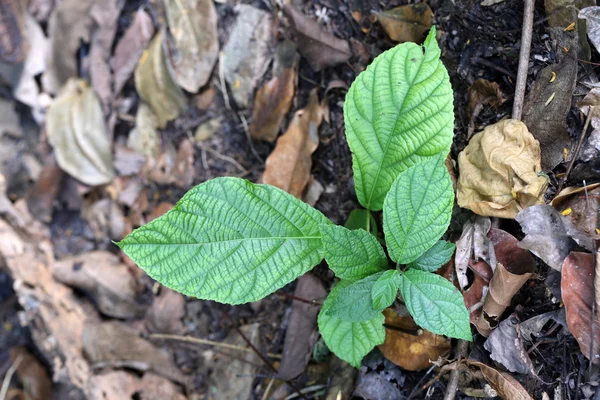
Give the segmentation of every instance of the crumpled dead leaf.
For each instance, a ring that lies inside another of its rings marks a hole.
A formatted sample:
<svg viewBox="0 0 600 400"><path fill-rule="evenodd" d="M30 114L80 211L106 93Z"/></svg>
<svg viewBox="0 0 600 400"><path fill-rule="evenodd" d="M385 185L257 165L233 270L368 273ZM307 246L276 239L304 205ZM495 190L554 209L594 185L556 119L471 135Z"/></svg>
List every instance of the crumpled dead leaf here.
<svg viewBox="0 0 600 400"><path fill-rule="evenodd" d="M131 24L118 42L115 48L114 54L110 62L113 71L114 79L113 92L115 95L119 93L134 71L139 60L144 51L148 46L150 40L154 34L154 26L151 18L141 7L135 14Z"/></svg>
<svg viewBox="0 0 600 400"><path fill-rule="evenodd" d="M413 319L409 316L400 317L390 308L384 310L385 320L386 326L395 327L405 330L410 330L420 333L415 335L386 327L386 331L385 342L379 348L385 357L402 368L411 371L416 371L427 368L440 357L448 353L451 347L450 340L446 338L421 329L415 324Z"/></svg>
<svg viewBox="0 0 600 400"><path fill-rule="evenodd" d="M66 84L47 112L46 129L49 141L53 147L58 165L65 171L75 178L88 185L93 186L109 183L113 177L111 142L109 138L101 105L92 88L83 80L71 79Z"/></svg>
<svg viewBox="0 0 600 400"><path fill-rule="evenodd" d="M469 100L467 111L467 115L471 118L476 107L486 105L493 107L497 107L503 104L505 100L499 86L496 82L489 81L485 79L477 79L468 90Z"/></svg>
<svg viewBox="0 0 600 400"><path fill-rule="evenodd" d="M173 291L163 286L159 295L155 297L151 307L149 308L144 321L145 325L149 332L153 333L172 334L183 334L185 330L182 320L185 314L185 298L179 293Z"/></svg>
<svg viewBox="0 0 600 400"><path fill-rule="evenodd" d="M485 349L490 352L490 357L510 371L522 374L528 374L537 377L533 364L524 346L523 339L520 329L519 321L515 314L513 314L499 324L498 328L494 330L484 344Z"/></svg>
<svg viewBox="0 0 600 400"><path fill-rule="evenodd" d="M177 86L172 77L167 65L163 49L163 42L165 33L162 29L154 38L151 42L149 47L145 50L140 59L135 70L135 83L136 89L142 101L149 105L157 119L157 127L164 128L168 122L174 119L186 108L187 100L182 90Z"/></svg>
<svg viewBox="0 0 600 400"><path fill-rule="evenodd" d="M156 118L151 108L146 103L140 102L136 115L136 124L134 129L129 134L127 144L128 147L134 150L138 153L147 157L155 157L159 154L161 143L161 138L156 128L157 124Z"/></svg>
<svg viewBox="0 0 600 400"><path fill-rule="evenodd" d="M13 364L17 359L21 359L16 370L16 374L24 387L26 398L33 400L46 400L52 397L52 385L48 373L43 365L24 347L14 347L10 349L10 357Z"/></svg>
<svg viewBox="0 0 600 400"><path fill-rule="evenodd" d="M488 217L475 216L474 220L467 221L463 227L463 231L460 238L456 241L455 266L458 282L461 289L465 289L468 285L467 270L471 262L481 260L491 265L490 258L490 248L491 244L487 235L491 227L491 221Z"/></svg>
<svg viewBox="0 0 600 400"><path fill-rule="evenodd" d="M592 312L592 306L595 300L594 291L594 286L593 255L588 253L575 252L571 252L564 262L561 272L561 285L562 299L564 303L566 312L566 318L569 330L577 341L583 355L588 359L592 355L592 362L596 364L600 364L600 321L597 317L593 319L594 323L593 354L591 354Z"/></svg>
<svg viewBox="0 0 600 400"><path fill-rule="evenodd" d="M297 59L295 46L290 41L284 41L278 46L273 71L273 78L257 91L254 101L252 120L250 127L250 133L252 138L256 140L265 140L271 142L275 140L279 132L281 124L292 103L295 90L296 80L296 61Z"/></svg>
<svg viewBox="0 0 600 400"><path fill-rule="evenodd" d="M63 259L55 263L53 273L56 280L69 286L87 293L94 301L101 313L111 317L124 319L142 317L149 305L140 300L144 288L138 283L125 264L121 263L119 259L115 254L104 251L94 251L89 253Z"/></svg>
<svg viewBox="0 0 600 400"><path fill-rule="evenodd" d="M600 204L598 200L600 197L600 183L588 185L586 187L571 187L563 189L550 203L581 232L578 234L570 233L578 244L588 250L592 251L591 240L600 240L600 235L596 229ZM589 204L586 198L586 191Z"/></svg>
<svg viewBox="0 0 600 400"><path fill-rule="evenodd" d="M192 93L196 93L200 87L204 86L210 77L215 63L218 57L219 47L217 28L217 13L212 0L164 0L168 29L166 39L167 60L175 82L184 89Z"/></svg>
<svg viewBox="0 0 600 400"><path fill-rule="evenodd" d="M419 3L401 6L388 10L376 14L378 20L389 37L393 40L401 43L406 42L413 42L420 43L433 24L433 13L430 7L425 3Z"/></svg>
<svg viewBox="0 0 600 400"><path fill-rule="evenodd" d="M457 189L457 200L460 207L467 208L480 215L508 218L514 218L521 209L537 204L543 204L544 196L548 183L547 178L541 175L540 156L540 146L522 122L508 119L487 127L481 132L474 135L467 146L458 156L459 174Z"/></svg>
<svg viewBox="0 0 600 400"><path fill-rule="evenodd" d="M496 264L493 276L489 285L489 290L483 306L482 312L477 321L476 327L481 336L488 337L492 330L496 328L503 313L510 304L513 297L527 280L532 276L536 265L535 261L529 252L518 247L518 239L503 230L491 228L488 235L494 248Z"/></svg>
<svg viewBox="0 0 600 400"><path fill-rule="evenodd" d="M300 53L308 62L311 68L315 71L319 71L327 67L331 67L347 61L352 55L348 42L334 36L325 30L315 21L298 10L292 4L287 4L282 8L296 34L296 44Z"/></svg>
<svg viewBox="0 0 600 400"><path fill-rule="evenodd" d="M319 143L318 128L323 118L323 111L318 99L317 91L315 88L310 95L309 101L306 107L296 112L286 132L278 140L275 148L267 159L263 176L263 183L270 184L280 188L300 199L310 179L312 163L311 155L316 149Z"/></svg>
<svg viewBox="0 0 600 400"><path fill-rule="evenodd" d="M268 66L271 51L270 44L272 37L272 18L270 14L252 6L241 3L237 8L238 14L227 43L223 50L223 75L230 87L236 104L242 108L246 108L249 103L249 99L258 81L264 74Z"/></svg>

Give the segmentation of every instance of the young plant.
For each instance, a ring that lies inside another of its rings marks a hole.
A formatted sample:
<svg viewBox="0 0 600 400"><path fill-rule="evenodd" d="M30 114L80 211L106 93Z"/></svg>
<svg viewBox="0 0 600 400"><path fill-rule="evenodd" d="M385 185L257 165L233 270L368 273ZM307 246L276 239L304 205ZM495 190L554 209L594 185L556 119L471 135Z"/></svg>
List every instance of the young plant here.
<svg viewBox="0 0 600 400"><path fill-rule="evenodd" d="M440 60L440 51L433 28L422 46L406 42L381 54L353 83L346 97L344 112L347 139L352 153L357 200L367 209L353 212L345 227L333 225L322 213L276 187L251 183L238 178L217 178L201 184L187 192L171 211L134 231L118 244L150 276L167 287L189 296L231 304L238 304L259 300L304 274L325 259L339 280L326 299L318 317L319 330L329 348L338 356L357 367L368 352L385 340L384 311L399 295L418 325L434 333L471 340L469 317L461 295L449 281L432 273L451 258L455 246L440 239L449 225L454 199L452 184L444 163L453 138L453 95L447 72ZM390 269L388 257L377 237L377 226L371 213L383 210L383 228L387 251L394 265Z"/></svg>

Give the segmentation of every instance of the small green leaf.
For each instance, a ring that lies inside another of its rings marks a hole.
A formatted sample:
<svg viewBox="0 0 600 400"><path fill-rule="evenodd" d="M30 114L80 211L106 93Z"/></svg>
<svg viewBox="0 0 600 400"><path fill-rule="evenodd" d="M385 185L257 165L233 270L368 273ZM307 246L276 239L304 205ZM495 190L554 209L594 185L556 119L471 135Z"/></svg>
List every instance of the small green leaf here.
<svg viewBox="0 0 600 400"><path fill-rule="evenodd" d="M373 215L369 210L361 209L355 209L351 211L349 216L344 226L346 228L352 230L363 229L371 233L372 235L377 236L377 225L375 219Z"/></svg>
<svg viewBox="0 0 600 400"><path fill-rule="evenodd" d="M379 277L373 286L371 294L373 306L376 310L383 310L391 305L395 300L400 285L401 277L399 270L387 270Z"/></svg>
<svg viewBox="0 0 600 400"><path fill-rule="evenodd" d="M137 229L118 244L128 256L157 281L174 290L190 296L232 304L238 304L259 300L308 271L323 259L323 251L319 226L330 223L320 212L282 190L269 185L257 185L238 178L217 178L199 185L187 192L172 210L144 226Z"/></svg>
<svg viewBox="0 0 600 400"><path fill-rule="evenodd" d="M384 219L383 223L386 242L390 256L396 263L407 264L413 261L435 244L447 229L450 221L454 197L454 193L449 175L444 162L445 155L439 154L424 162L414 165L399 175L386 197L384 207Z"/></svg>
<svg viewBox="0 0 600 400"><path fill-rule="evenodd" d="M334 316L328 314L329 309L344 288L352 283L345 281L340 281L332 290L325 301L318 317L318 325L319 331L328 347L340 358L359 369L363 357L371 351L374 347L383 343L385 339L384 317L382 313L378 313L373 319L358 323L343 320Z"/></svg>
<svg viewBox="0 0 600 400"><path fill-rule="evenodd" d="M339 318L345 321L358 322L363 322L373 318L383 310L374 307L371 293L376 282L385 272L381 272L362 279L347 286L340 290L340 294L332 301L328 310L328 314Z"/></svg>
<svg viewBox="0 0 600 400"><path fill-rule="evenodd" d="M456 246L452 243L441 240L436 243L428 250L408 265L411 268L415 268L423 271L432 272L436 271L450 260L455 250Z"/></svg>
<svg viewBox="0 0 600 400"><path fill-rule="evenodd" d="M400 291L404 299L407 308L417 324L433 333L471 341L472 339L469 316L461 294L448 280L438 275L413 269L407 271L401 275Z"/></svg>
<svg viewBox="0 0 600 400"><path fill-rule="evenodd" d="M436 40L435 28L432 28L422 47L414 43L404 43L382 53L353 82L346 96L344 107L344 118L348 143L352 152L354 177L358 201L367 209L378 210L382 208L386 194L399 174L411 166L438 154L447 155L453 138L454 115L453 110L453 93L447 70L440 60L440 50Z"/></svg>
<svg viewBox="0 0 600 400"><path fill-rule="evenodd" d="M325 258L330 268L339 278L352 281L353 282L364 278L375 273L380 272L387 267L388 260L383 249L374 236L362 229L350 230L343 227L330 224L320 226L322 236Z"/></svg>

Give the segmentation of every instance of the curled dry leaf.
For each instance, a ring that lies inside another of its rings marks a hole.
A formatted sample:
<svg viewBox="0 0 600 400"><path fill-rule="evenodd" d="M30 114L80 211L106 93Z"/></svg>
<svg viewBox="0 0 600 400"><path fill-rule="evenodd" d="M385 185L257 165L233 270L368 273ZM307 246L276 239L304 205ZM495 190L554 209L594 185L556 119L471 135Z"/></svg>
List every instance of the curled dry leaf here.
<svg viewBox="0 0 600 400"><path fill-rule="evenodd" d="M217 13L212 0L165 0L164 2L167 20L168 32L166 39L167 61L173 74L173 78L178 85L189 92L196 93L200 87L204 86L210 77L214 65L218 57L219 47L217 29Z"/></svg>
<svg viewBox="0 0 600 400"><path fill-rule="evenodd" d="M299 198L301 197L310 178L312 163L312 154L316 149L319 143L318 128L323 118L323 111L318 99L317 90L315 89L311 92L308 104L305 108L296 112L286 132L278 140L275 148L267 159L262 182L278 187Z"/></svg>
<svg viewBox="0 0 600 400"><path fill-rule="evenodd" d="M401 43L406 42L413 42L420 43L433 24L433 13L430 7L425 3L418 3L398 7L378 13L377 18L390 38L393 40Z"/></svg>
<svg viewBox="0 0 600 400"><path fill-rule="evenodd" d="M33 400L44 400L52 398L52 385L48 373L43 365L24 347L14 347L10 349L11 362L14 364L19 357L20 361L16 370L16 374L21 382L24 388L26 394L26 398Z"/></svg>
<svg viewBox="0 0 600 400"><path fill-rule="evenodd" d="M157 127L164 128L168 122L176 118L181 111L185 109L187 100L184 93L175 83L166 64L166 60L163 49L164 30L161 30L154 38L142 55L135 70L135 83L136 89L141 98L152 110L156 116L157 120Z"/></svg>
<svg viewBox="0 0 600 400"><path fill-rule="evenodd" d="M244 109L248 106L250 96L253 92L257 82L263 75L267 69L270 56L270 44L272 36L272 19L270 14L246 4L239 4L237 18L226 45L223 50L223 74L232 91L233 97L237 105Z"/></svg>
<svg viewBox="0 0 600 400"><path fill-rule="evenodd" d="M594 287L593 254L577 252L571 252L564 262L561 272L561 285L562 299L564 303L566 311L566 317L568 328L578 342L580 349L584 356L588 358L592 355L592 360L596 365L600 364L600 321L597 317L593 319L594 327L593 350L590 348L592 329L592 306L595 300Z"/></svg>
<svg viewBox="0 0 600 400"><path fill-rule="evenodd" d="M468 286L467 269L472 261L482 260L490 265L490 241L487 235L491 227L491 223L490 219L486 217L476 216L473 220L467 221L464 226L461 236L456 243L455 267L458 281L460 288L463 289Z"/></svg>
<svg viewBox="0 0 600 400"><path fill-rule="evenodd" d="M548 181L544 176L540 175L540 146L523 123L517 120L504 120L489 126L481 132L474 135L467 146L458 156L458 161L460 174L457 187L457 200L460 207L467 208L480 215L508 218L514 218L521 209L537 204L543 204Z"/></svg>
<svg viewBox="0 0 600 400"><path fill-rule="evenodd" d="M347 61L352 55L349 44L346 40L339 39L326 31L315 21L299 11L292 4L286 4L282 10L287 17L296 35L296 43L300 53L308 62L311 68L315 71L319 71L324 68L334 66Z"/></svg>
<svg viewBox="0 0 600 400"><path fill-rule="evenodd" d="M378 347L382 352L384 356L395 364L407 370L416 371L430 367L438 358L447 354L451 347L450 340L442 336L436 335L428 331L419 328L410 316L399 316L390 308L384 310L386 330L385 342ZM406 333L406 331L412 331L417 332L417 335Z"/></svg>
<svg viewBox="0 0 600 400"><path fill-rule="evenodd" d="M468 90L469 100L467 111L467 116L472 116L475 109L478 105L487 105L493 107L497 107L503 104L505 100L499 86L496 82L489 81L485 79L477 79Z"/></svg>
<svg viewBox="0 0 600 400"><path fill-rule="evenodd" d="M140 154L150 158L157 156L160 150L161 143L161 139L157 130L157 120L151 108L146 103L142 102L139 105L136 115L136 127L130 132L128 137L127 146Z"/></svg>
<svg viewBox="0 0 600 400"><path fill-rule="evenodd" d="M592 251L591 240L600 240L600 234L596 231L600 203L598 200L600 197L600 182L586 187L572 187L563 189L552 201L551 205L555 207L567 219L577 228L581 231L581 235L572 235L577 243L588 250ZM587 237L587 241L582 239Z"/></svg>
<svg viewBox="0 0 600 400"><path fill-rule="evenodd" d="M528 251L519 248L517 239L508 233L499 229L491 229L488 235L494 248L496 263L494 274L489 285L489 290L484 303L482 312L477 321L476 328L482 336L488 337L492 330L496 328L503 313L510 304L512 298L522 286L532 275L535 269L535 261Z"/></svg>
<svg viewBox="0 0 600 400"><path fill-rule="evenodd" d="M141 7L135 14L131 24L117 44L112 58L110 62L113 72L114 78L113 95L119 94L127 81L131 76L142 54L147 47L155 31L151 17Z"/></svg>
<svg viewBox="0 0 600 400"><path fill-rule="evenodd" d="M271 142L275 140L279 132L281 124L292 103L295 90L296 78L296 48L291 42L285 41L278 46L276 58L274 66L273 78L257 91L254 103L250 133L252 138L256 140L265 140Z"/></svg>
<svg viewBox="0 0 600 400"><path fill-rule="evenodd" d="M101 105L92 88L83 80L71 79L66 84L47 112L46 129L49 141L53 147L58 165L66 172L75 178L88 185L93 186L109 183L113 177L111 143L109 138Z"/></svg>

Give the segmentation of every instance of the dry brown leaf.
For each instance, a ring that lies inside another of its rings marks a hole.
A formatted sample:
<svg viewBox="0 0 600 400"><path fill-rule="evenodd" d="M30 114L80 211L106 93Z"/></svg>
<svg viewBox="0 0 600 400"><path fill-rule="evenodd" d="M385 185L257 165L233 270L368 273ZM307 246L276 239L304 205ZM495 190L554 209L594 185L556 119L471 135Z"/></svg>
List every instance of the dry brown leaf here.
<svg viewBox="0 0 600 400"><path fill-rule="evenodd" d="M215 90L212 86L194 96L194 103L195 107L201 110L207 110L213 102L216 94Z"/></svg>
<svg viewBox="0 0 600 400"><path fill-rule="evenodd" d="M187 397L180 393L176 386L171 381L152 373L145 373L140 383L139 389L138 391L140 400L187 400Z"/></svg>
<svg viewBox="0 0 600 400"><path fill-rule="evenodd" d="M151 42L149 47L145 50L140 59L135 70L135 83L136 89L142 101L149 105L157 119L157 127L164 128L168 122L174 119L186 108L187 100L182 90L177 86L172 77L167 65L163 49L163 42L165 33L162 29L154 38Z"/></svg>
<svg viewBox="0 0 600 400"><path fill-rule="evenodd" d="M393 40L401 43L406 42L413 42L420 43L433 24L433 13L430 7L425 3L418 3L398 7L378 13L377 18L390 38Z"/></svg>
<svg viewBox="0 0 600 400"><path fill-rule="evenodd" d="M470 209L477 214L505 218L514 218L521 209L537 204L544 204L544 196L548 183L547 178L541 175L540 156L540 146L522 122L508 119L487 127L472 138L467 146L458 156L459 172L460 172L457 189L457 199L459 206Z"/></svg>
<svg viewBox="0 0 600 400"><path fill-rule="evenodd" d="M284 13L290 21L291 25L297 36L296 41L299 51L309 64L314 71L319 71L324 68L333 66L347 61L352 55L348 42L338 38L329 33L315 21L298 10L292 4L286 4L283 9Z"/></svg>
<svg viewBox="0 0 600 400"><path fill-rule="evenodd" d="M487 105L493 107L497 107L503 104L505 100L499 86L496 82L489 81L485 79L477 79L468 90L469 100L467 111L467 115L471 116L478 105Z"/></svg>
<svg viewBox="0 0 600 400"><path fill-rule="evenodd" d="M145 313L148 305L138 301L143 290L125 264L121 263L117 256L106 251L96 251L67 258L57 262L54 267L53 274L56 280L69 286L82 291L89 295L94 301L101 313L111 317L124 319L142 317Z"/></svg>
<svg viewBox="0 0 600 400"><path fill-rule="evenodd" d="M113 175L111 141L108 135L105 119L101 105L92 88L83 80L71 79L65 85L49 109L47 114L46 129L49 141L53 147L58 165L73 177L90 186L102 185L111 182Z"/></svg>
<svg viewBox="0 0 600 400"><path fill-rule="evenodd" d="M140 386L140 379L134 374L124 371L109 371L109 372L97 374L91 377L88 390L89 396L89 400L128 399L133 398Z"/></svg>
<svg viewBox="0 0 600 400"><path fill-rule="evenodd" d="M49 375L45 368L25 347L14 347L10 349L10 357L13 364L17 359L21 359L16 370L16 373L23 386L28 399L35 400L46 400L51 398L52 392L52 384Z"/></svg>
<svg viewBox="0 0 600 400"><path fill-rule="evenodd" d="M43 168L37 180L31 188L26 197L27 205L30 212L35 218L46 223L50 223L52 217L54 202L58 194L61 187L61 183L64 173L57 164L53 155L49 155Z"/></svg>
<svg viewBox="0 0 600 400"><path fill-rule="evenodd" d="M311 178L312 154L316 149L319 143L318 128L323 118L323 111L318 99L317 90L315 89L311 92L308 104L304 109L297 111L286 132L278 140L275 148L266 161L263 182L280 188L297 197L301 198L305 188Z"/></svg>
<svg viewBox="0 0 600 400"><path fill-rule="evenodd" d="M180 294L162 286L160 294L156 296L152 305L146 314L144 323L149 332L153 333L174 334L183 334L185 329L182 320L185 314L185 298Z"/></svg>
<svg viewBox="0 0 600 400"><path fill-rule="evenodd" d="M551 204L568 219L587 236L596 240L600 240L600 234L596 231L598 215L600 208L600 183L588 185L587 188L581 187L572 187L563 189L552 201ZM589 208L586 196L586 188L587 190L587 196L589 200Z"/></svg>
<svg viewBox="0 0 600 400"><path fill-rule="evenodd" d="M276 138L279 132L281 124L292 103L295 90L296 78L296 49L294 45L289 42L283 42L279 45L277 53L276 61L280 68L274 67L273 78L257 91L254 101L252 120L250 127L250 133L252 138L256 140L262 140L273 142Z"/></svg>
<svg viewBox="0 0 600 400"><path fill-rule="evenodd" d="M184 89L195 94L209 79L218 56L219 48L217 29L217 13L212 0L164 0L168 29L168 35L166 39L167 61L173 74L174 81Z"/></svg>
<svg viewBox="0 0 600 400"><path fill-rule="evenodd" d="M151 17L141 7L135 14L131 24L117 44L112 58L110 63L113 70L114 78L113 94L118 95L127 81L131 76L142 54L147 47L155 31Z"/></svg>
<svg viewBox="0 0 600 400"><path fill-rule="evenodd" d="M487 365L477 361L470 360L466 360L468 365L476 367L480 369L483 375L492 387L502 399L519 400L533 400L533 398L529 395L527 391L517 380L507 373L501 372Z"/></svg>
<svg viewBox="0 0 600 400"><path fill-rule="evenodd" d="M566 319L569 330L578 342L581 351L584 356L589 359L591 352L590 346L591 342L592 324L592 306L595 300L594 289L593 255L588 253L575 252L571 252L564 262L561 272L561 292L566 311ZM594 364L600 364L600 320L594 317L593 360Z"/></svg>
<svg viewBox="0 0 600 400"><path fill-rule="evenodd" d="M508 371L524 374L528 374L532 376L537 377L536 371L523 342L519 320L515 314L512 314L500 323L497 329L492 332L484 344L484 348L490 352L490 358L504 366Z"/></svg>
<svg viewBox="0 0 600 400"><path fill-rule="evenodd" d="M450 340L443 337L421 329L415 324L413 319L409 316L400 317L390 308L384 310L385 320L386 326L396 327L405 330L410 330L423 333L414 335L390 328L386 328L385 343L379 346L384 356L395 364L409 371L416 371L430 367L438 358L448 353L451 347Z"/></svg>

